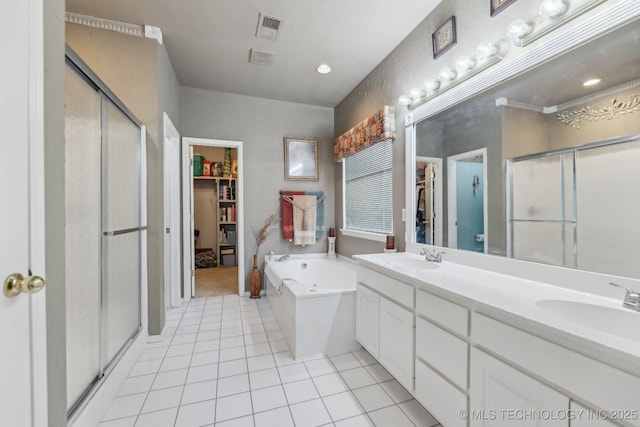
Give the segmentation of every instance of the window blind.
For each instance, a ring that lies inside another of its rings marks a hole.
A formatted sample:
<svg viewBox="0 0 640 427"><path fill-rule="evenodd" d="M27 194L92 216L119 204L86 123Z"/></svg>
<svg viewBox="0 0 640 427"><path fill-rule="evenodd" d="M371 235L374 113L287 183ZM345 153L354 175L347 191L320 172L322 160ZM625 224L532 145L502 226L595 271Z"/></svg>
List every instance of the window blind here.
<svg viewBox="0 0 640 427"><path fill-rule="evenodd" d="M344 159L343 164L343 181L344 189L343 194L344 218L345 228L349 230L381 234L393 234L392 178L392 138L380 142Z"/></svg>

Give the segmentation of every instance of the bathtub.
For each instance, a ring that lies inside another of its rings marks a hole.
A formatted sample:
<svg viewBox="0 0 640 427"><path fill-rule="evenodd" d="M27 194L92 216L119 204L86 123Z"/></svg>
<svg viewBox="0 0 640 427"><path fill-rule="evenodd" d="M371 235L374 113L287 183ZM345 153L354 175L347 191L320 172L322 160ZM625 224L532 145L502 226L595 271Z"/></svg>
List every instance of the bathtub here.
<svg viewBox="0 0 640 427"><path fill-rule="evenodd" d="M265 269L265 280L266 298L271 308L294 358L298 359L319 354L340 354L360 346L355 339L355 299L356 279L355 264L347 260L335 259L327 259L325 254L291 255L288 260L280 262L267 262Z"/></svg>

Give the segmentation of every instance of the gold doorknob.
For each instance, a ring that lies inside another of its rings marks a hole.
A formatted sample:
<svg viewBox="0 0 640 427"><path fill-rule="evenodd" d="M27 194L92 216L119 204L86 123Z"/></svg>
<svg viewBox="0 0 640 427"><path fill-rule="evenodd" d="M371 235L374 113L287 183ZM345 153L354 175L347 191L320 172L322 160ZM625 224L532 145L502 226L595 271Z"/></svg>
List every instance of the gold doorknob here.
<svg viewBox="0 0 640 427"><path fill-rule="evenodd" d="M12 298L22 293L27 293L29 294L39 292L45 285L45 280L38 276L30 276L25 279L20 273L15 273L8 276L4 283L4 292L6 296Z"/></svg>

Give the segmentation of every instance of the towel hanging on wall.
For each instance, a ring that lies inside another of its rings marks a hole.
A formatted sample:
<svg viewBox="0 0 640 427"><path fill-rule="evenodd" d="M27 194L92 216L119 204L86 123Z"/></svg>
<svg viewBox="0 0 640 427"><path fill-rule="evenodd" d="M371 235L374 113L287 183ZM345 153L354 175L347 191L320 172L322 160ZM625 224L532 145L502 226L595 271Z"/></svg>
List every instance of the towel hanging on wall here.
<svg viewBox="0 0 640 427"><path fill-rule="evenodd" d="M282 240L293 241L294 237L293 218L293 212L292 197L296 195L305 195L314 196L317 198L316 213L316 234L315 239L321 239L324 235L325 230L324 211L324 201L325 197L323 191L288 191L280 190L281 202L281 209L280 213L281 219Z"/></svg>
<svg viewBox="0 0 640 427"><path fill-rule="evenodd" d="M293 218L294 240L294 245L306 245L315 243L316 227L316 208L318 201L315 196L301 195L296 195L292 197L291 202L293 206Z"/></svg>

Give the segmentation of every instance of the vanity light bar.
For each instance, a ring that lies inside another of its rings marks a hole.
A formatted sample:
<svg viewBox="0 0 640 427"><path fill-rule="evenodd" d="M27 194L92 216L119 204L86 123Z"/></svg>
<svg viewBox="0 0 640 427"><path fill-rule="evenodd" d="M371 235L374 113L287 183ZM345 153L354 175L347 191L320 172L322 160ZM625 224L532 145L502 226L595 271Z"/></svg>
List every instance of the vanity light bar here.
<svg viewBox="0 0 640 427"><path fill-rule="evenodd" d="M543 0L540 5L539 14L527 21L523 19L517 19L511 22L507 30L507 34L513 41L514 45L524 47L575 18L587 12L597 6L608 0L584 0L573 8L568 0Z"/></svg>
<svg viewBox="0 0 640 427"><path fill-rule="evenodd" d="M446 67L440 70L438 79L426 79L424 85L424 89L418 88L412 88L409 95L403 94L398 99L398 103L407 106L408 110L412 110L470 78L498 62L504 57L501 53L501 43L482 42L478 47L475 55L471 57L465 56L460 57L456 62L456 69Z"/></svg>

